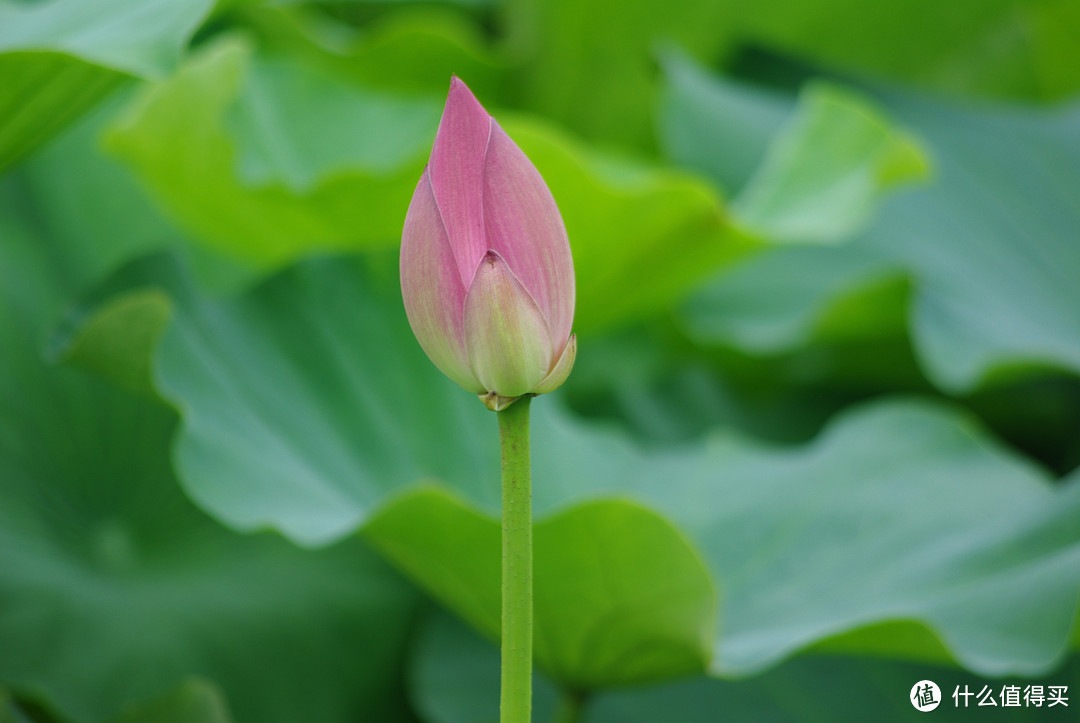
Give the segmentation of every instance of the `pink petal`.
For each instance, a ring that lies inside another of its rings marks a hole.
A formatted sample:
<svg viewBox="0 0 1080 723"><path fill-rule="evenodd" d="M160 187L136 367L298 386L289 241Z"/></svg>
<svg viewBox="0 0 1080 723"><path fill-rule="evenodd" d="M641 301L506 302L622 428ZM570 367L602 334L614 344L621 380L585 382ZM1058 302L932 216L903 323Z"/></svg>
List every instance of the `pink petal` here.
<svg viewBox="0 0 1080 723"><path fill-rule="evenodd" d="M506 397L515 397L529 392L547 373L551 366L553 351L548 325L536 303L514 275L498 253L489 250L479 265L465 300L465 339L469 360L474 374L481 382L485 390Z"/></svg>
<svg viewBox="0 0 1080 723"><path fill-rule="evenodd" d="M462 284L468 286L480 260L488 248L485 238L482 189L483 165L493 120L462 81L453 77L428 166L434 198L441 212Z"/></svg>
<svg viewBox="0 0 1080 723"><path fill-rule="evenodd" d="M409 322L421 346L434 364L445 374L467 390L477 393L487 391L471 372L465 349L463 315L465 289L458 274L451 247L432 191L429 173L425 170L415 191L406 216L401 245L400 270L403 300Z"/></svg>
<svg viewBox="0 0 1080 723"><path fill-rule="evenodd" d="M573 264L565 227L553 197L536 168L499 126L493 122L484 170L484 219L488 248L497 251L535 300L547 320L554 341L559 345L569 336L573 319L575 289Z"/></svg>

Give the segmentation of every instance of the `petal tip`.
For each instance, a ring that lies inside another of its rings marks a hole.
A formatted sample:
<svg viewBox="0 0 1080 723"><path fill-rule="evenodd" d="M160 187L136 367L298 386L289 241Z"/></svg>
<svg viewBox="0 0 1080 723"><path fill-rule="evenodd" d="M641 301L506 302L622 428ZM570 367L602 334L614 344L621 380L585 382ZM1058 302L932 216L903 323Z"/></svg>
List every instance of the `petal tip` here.
<svg viewBox="0 0 1080 723"><path fill-rule="evenodd" d="M490 118L490 116L476 97L469 88L465 82L455 75L452 75L446 103L446 110L448 111L456 107L469 106L474 112L478 109L485 118Z"/></svg>
<svg viewBox="0 0 1080 723"><path fill-rule="evenodd" d="M576 341L576 334L571 334L558 359L550 371L533 389L533 394L545 394L556 390L565 382L573 368L576 357L577 346Z"/></svg>

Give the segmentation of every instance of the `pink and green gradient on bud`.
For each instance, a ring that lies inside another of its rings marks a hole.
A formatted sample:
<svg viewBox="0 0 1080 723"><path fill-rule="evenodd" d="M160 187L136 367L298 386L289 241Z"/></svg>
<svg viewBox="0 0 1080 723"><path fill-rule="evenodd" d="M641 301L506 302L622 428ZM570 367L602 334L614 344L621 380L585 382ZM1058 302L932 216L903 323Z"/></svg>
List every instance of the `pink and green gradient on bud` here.
<svg viewBox="0 0 1080 723"><path fill-rule="evenodd" d="M428 165L417 186L405 220L401 250L401 283L406 314L418 341L433 363L460 386L481 396L490 409L498 409L523 395L547 393L561 386L573 366L577 340L571 333L575 293L573 266L566 230L554 199L536 168L456 76L451 85Z"/></svg>

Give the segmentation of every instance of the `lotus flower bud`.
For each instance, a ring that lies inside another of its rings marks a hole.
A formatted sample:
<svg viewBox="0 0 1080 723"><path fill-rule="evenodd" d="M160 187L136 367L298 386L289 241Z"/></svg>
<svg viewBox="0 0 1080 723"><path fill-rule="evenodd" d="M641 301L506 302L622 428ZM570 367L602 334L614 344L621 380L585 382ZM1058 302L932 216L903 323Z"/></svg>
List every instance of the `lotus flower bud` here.
<svg viewBox="0 0 1080 723"><path fill-rule="evenodd" d="M571 334L575 292L572 258L565 228L554 199L538 171L457 77L452 82L429 162L417 186L404 223L400 267L404 305L413 332L432 363L466 390L477 393L489 408L499 410L523 395L547 393L561 386L573 366L577 338Z"/></svg>

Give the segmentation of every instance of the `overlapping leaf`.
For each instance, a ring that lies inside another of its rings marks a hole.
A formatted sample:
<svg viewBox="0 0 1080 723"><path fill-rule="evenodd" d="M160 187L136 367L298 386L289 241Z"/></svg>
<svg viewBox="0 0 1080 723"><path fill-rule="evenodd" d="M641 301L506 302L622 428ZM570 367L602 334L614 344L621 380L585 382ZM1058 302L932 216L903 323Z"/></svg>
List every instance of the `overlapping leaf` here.
<svg viewBox="0 0 1080 723"><path fill-rule="evenodd" d="M762 669L807 646L875 623L902 622L891 635L839 638L835 646L897 655L955 659L972 669L993 674L1043 671L1060 658L1075 614L1080 577L1080 543L1075 526L1080 486L1053 490L1042 473L994 445L969 419L931 403L898 400L851 411L808 447L782 453L729 437L702 448L646 453L620 435L571 421L549 404L535 404L535 488L538 514L594 490L623 490L654 506L692 535L725 593L713 671L726 676ZM423 477L439 477L489 509L498 497L493 420L476 401L437 374L417 348L398 306L394 267L339 258L303 263L233 302L183 304L155 362L158 387L185 415L175 455L185 487L204 508L236 527L276 526L303 542L324 544L361 523L395 488Z"/></svg>
<svg viewBox="0 0 1080 723"><path fill-rule="evenodd" d="M537 522L534 531L534 656L552 677L573 690L637 684L699 672L709 664L715 632L716 591L702 560L673 525L647 508L623 499L600 499L561 510ZM484 515L440 489L421 489L393 501L368 523L363 534L391 560L438 599L489 637L497 640L500 628L500 532L498 520Z"/></svg>
<svg viewBox="0 0 1080 723"><path fill-rule="evenodd" d="M703 62L736 60L745 48L760 48L861 74L882 74L950 92L1058 99L1080 90L1080 76L1074 71L1080 58L1073 39L1080 27L1080 13L1069 0L1030 3L1019 0L966 0L943 6L931 0L887 0L870 5L848 0L805 1L778 0L750 3L686 2L660 9L649 3L606 0L567 1L538 3L511 2L510 31L517 50L529 60L521 74L520 103L553 117L587 137L644 147L652 143L650 109L657 94L650 59L661 46L675 44Z"/></svg>
<svg viewBox="0 0 1080 723"><path fill-rule="evenodd" d="M126 0L52 0L31 4L5 0L0 5L0 76L6 80L0 87L0 171L54 135L99 100L126 77L160 77L174 68L186 43L212 7L212 0L155 0L151 2Z"/></svg>
<svg viewBox="0 0 1080 723"><path fill-rule="evenodd" d="M733 202L732 213L737 220L766 238L793 243L835 243L844 241L868 223L882 197L896 188L925 177L927 162L916 141L887 122L878 112L854 95L824 84L808 87L796 113L782 135L774 140L760 166Z"/></svg>
<svg viewBox="0 0 1080 723"><path fill-rule="evenodd" d="M330 70L339 76L355 79L366 87L438 95L445 93L449 77L455 74L467 80L470 88L487 103L503 97L507 69L501 54L489 47L478 24L471 17L439 7L417 6L373 18L362 30L305 4L277 4L257 8L245 14L245 20L256 29L267 48L276 53L287 54Z"/></svg>
<svg viewBox="0 0 1080 723"><path fill-rule="evenodd" d="M124 98L116 96L85 116L20 168L21 188L25 189L24 209L35 214L35 222L57 247L57 261L79 270L79 284L104 277L125 261L158 247L183 245L183 238L165 219L126 170L114 161L104 156L100 148L100 134Z"/></svg>
<svg viewBox="0 0 1080 723"><path fill-rule="evenodd" d="M307 250L387 245L400 235L401 209L406 208L430 145L439 108L438 103L406 103L333 84L312 71L292 66L262 65L253 61L250 46L236 39L225 39L206 49L168 81L148 90L124 116L109 137L109 148L131 165L182 224L207 241L238 258L259 265L280 263ZM356 136L347 153L327 142L349 136L348 123L375 111L386 120L405 119L412 133L395 128L399 140L388 153L382 136ZM295 113L284 89L302 88L309 98ZM229 123L245 126L242 144L229 131ZM416 119L431 120L432 126L426 133ZM342 158L355 162L342 169ZM259 184L244 184L244 176Z"/></svg>
<svg viewBox="0 0 1080 723"><path fill-rule="evenodd" d="M927 374L940 386L951 391L969 391L1000 371L1049 366L1080 370L1080 298L1068 279L1080 273L1080 252L1073 241L1078 218L1070 189L1078 183L1073 169L1080 168L1080 110L1074 105L1046 111L1001 107L982 112L955 109L916 97L885 95L886 108L930 145L936 165L932 184L890 200L864 236L845 250L830 252L776 250L772 259L753 259L729 281L721 279L690 306L690 320L701 336L762 346L750 335L773 335L768 344L774 348L803 340L847 287L860 287L870 275L907 274L914 283L911 330ZM733 110L747 131L755 134L761 112L774 117L782 112L774 99L747 112L747 92L730 93L730 81L713 84L709 104L678 92L689 85L678 76L689 71L697 89L708 92L692 69L670 66L674 82L666 116L672 120L671 153L689 163L687 127L704 131L709 118ZM804 292L773 291L776 267L805 272L799 282ZM740 167L715 167L714 177L726 181L738 176ZM758 317L741 317L743 308Z"/></svg>
<svg viewBox="0 0 1080 723"><path fill-rule="evenodd" d="M395 676L416 596L367 548L355 539L316 553L299 550L274 533L239 536L200 512L183 496L169 465L168 445L176 416L159 404L139 399L72 370L46 366L41 359L45 331L68 294L85 280L85 270L65 265L55 243L23 218L7 186L0 215L2 291L0 334L5 370L0 379L0 680L66 721L101 721L139 706L192 674L207 677L221 688L237 721L350 720L358 706L386 718L405 714ZM216 710L214 702L181 695L151 707L153 721L190 703Z"/></svg>
<svg viewBox="0 0 1080 723"><path fill-rule="evenodd" d="M749 259L705 286L686 305L683 313L691 335L707 344L726 343L752 353L763 354L784 352L831 336L865 338L903 337L907 330L905 272L887 260L860 248L791 248L768 250L758 258Z"/></svg>
<svg viewBox="0 0 1080 723"><path fill-rule="evenodd" d="M917 283L912 332L931 378L948 390L969 390L1006 368L1054 366L1080 373L1080 289L1072 281L1080 272L1080 252L1075 232L1080 216L1075 189L1080 182L1080 105L1075 103L1046 111L1004 107L977 113L901 96L889 102L896 115L927 138L939 163L939 183L888 206L866 240L866 247L913 270Z"/></svg>
<svg viewBox="0 0 1080 723"><path fill-rule="evenodd" d="M828 0L810 3L797 0L769 0L733 5L732 23L743 41L849 72L881 74L957 94L997 95L1055 100L1080 90L1080 79L1074 70L1080 57L1075 43L1070 40L1080 28L1080 13L1070 1L1025 2L1021 0L959 0L946 6L931 0L885 0L869 5L849 0Z"/></svg>
<svg viewBox="0 0 1080 723"><path fill-rule="evenodd" d="M726 4L699 0L669 5L660 14L644 3L629 3L616 0L559 0L542 3L513 2L509 20L509 31L519 54L526 58L517 89L520 104L555 119L588 138L634 146L647 146L652 143L651 124L656 85L650 57L661 43L677 43L687 51L710 57L728 48L731 10Z"/></svg>

